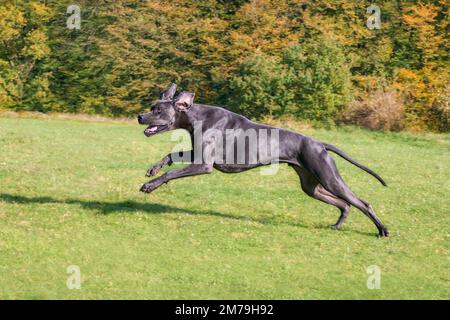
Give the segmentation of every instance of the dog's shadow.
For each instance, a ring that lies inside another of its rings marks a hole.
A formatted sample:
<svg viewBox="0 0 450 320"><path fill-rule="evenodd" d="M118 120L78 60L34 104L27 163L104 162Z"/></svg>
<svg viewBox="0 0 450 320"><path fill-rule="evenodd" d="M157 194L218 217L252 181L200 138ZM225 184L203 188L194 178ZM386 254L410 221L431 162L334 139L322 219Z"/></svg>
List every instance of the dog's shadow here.
<svg viewBox="0 0 450 320"><path fill-rule="evenodd" d="M161 214L173 212L194 215L200 215L213 216L243 221L254 222L269 225L287 225L309 229L328 229L329 227L325 225L315 226L308 226L299 222L294 223L282 222L278 221L274 218L255 218L224 213L212 210L198 210L187 208L182 208L156 203L142 203L134 201L107 202L103 201L94 201L75 199L57 199L50 197L27 197L25 196L0 193L0 201L11 203L30 204L30 203L45 204L51 203L54 204L61 204L78 205L85 209L91 210L101 214L108 214L128 212L132 213L137 212L144 212L150 214ZM373 234L356 230L347 230L364 235L373 235Z"/></svg>

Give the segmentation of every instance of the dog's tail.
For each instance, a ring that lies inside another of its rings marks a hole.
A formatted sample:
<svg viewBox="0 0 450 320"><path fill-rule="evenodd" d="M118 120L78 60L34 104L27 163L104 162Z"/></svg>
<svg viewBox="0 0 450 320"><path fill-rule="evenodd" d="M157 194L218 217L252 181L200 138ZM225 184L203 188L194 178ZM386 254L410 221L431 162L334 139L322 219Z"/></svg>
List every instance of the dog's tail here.
<svg viewBox="0 0 450 320"><path fill-rule="evenodd" d="M387 185L383 179L376 173L367 167L364 166L360 164L353 159L341 150L334 146L330 144L324 143L322 143L324 146L326 150L331 151L353 164L361 169L375 177L376 179L380 181L382 185L387 186Z"/></svg>

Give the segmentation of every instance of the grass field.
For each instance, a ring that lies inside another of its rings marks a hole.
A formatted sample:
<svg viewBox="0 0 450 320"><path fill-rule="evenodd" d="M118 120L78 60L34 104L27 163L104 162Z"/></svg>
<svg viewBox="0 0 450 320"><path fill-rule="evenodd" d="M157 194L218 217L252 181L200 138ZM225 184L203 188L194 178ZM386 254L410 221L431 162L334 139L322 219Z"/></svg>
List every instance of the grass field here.
<svg viewBox="0 0 450 320"><path fill-rule="evenodd" d="M142 133L143 127L129 123L2 117L0 125L0 298L13 299L85 298L206 299L334 299L450 299L449 215L450 211L450 135L383 134L352 128L333 130L302 130L307 134L336 145L384 177L390 187L385 188L374 178L339 158L335 157L343 177L356 194L371 203L379 216L390 229L391 238L377 239L375 226L354 207L342 232L327 228L338 219L338 210L308 197L300 190L298 178L291 168L283 165L276 176L262 176L258 170L232 175L218 173L173 181L149 195L138 192L148 168L172 149L176 142L170 141L170 132L147 139ZM381 271L381 290L367 289L367 267L377 265ZM81 272L81 289L68 289L66 285L69 265L78 265Z"/></svg>

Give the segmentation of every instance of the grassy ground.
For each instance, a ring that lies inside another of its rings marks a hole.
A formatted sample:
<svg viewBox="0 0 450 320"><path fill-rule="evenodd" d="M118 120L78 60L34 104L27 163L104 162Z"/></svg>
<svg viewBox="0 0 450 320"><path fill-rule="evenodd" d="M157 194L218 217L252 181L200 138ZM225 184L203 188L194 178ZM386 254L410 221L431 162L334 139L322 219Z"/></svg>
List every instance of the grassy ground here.
<svg viewBox="0 0 450 320"><path fill-rule="evenodd" d="M355 158L381 174L390 186L384 188L372 177L346 162L336 159L343 176L355 193L371 203L391 232L391 238L379 239L371 222L353 207L343 231L334 231L326 227L338 218L338 210L308 197L300 191L298 178L291 168L283 165L276 176L263 176L256 170L235 175L214 174L173 181L148 196L138 192L147 168L171 150L176 143L170 141L170 132L148 139L142 134L143 128L134 124L0 117L0 298L160 298L164 299L197 298L248 298L305 299L328 298L409 299L450 299L449 282L450 140L448 135L381 134L351 128L336 130L302 130L307 134L341 147ZM79 265L82 277L81 290L69 290L66 285L68 265ZM381 290L368 290L366 268L375 264L381 269Z"/></svg>

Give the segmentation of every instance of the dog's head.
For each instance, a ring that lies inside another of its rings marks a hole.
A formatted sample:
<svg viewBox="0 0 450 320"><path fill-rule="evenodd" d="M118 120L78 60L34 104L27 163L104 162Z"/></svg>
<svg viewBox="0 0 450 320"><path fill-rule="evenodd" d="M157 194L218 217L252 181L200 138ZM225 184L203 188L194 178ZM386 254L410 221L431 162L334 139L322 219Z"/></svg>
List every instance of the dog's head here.
<svg viewBox="0 0 450 320"><path fill-rule="evenodd" d="M195 94L190 92L182 92L174 98L176 91L176 84L173 84L161 94L161 99L153 103L150 109L150 112L141 114L138 117L139 124L149 126L144 130L144 134L148 137L158 133L180 128L179 124L182 114L187 112L192 107Z"/></svg>

